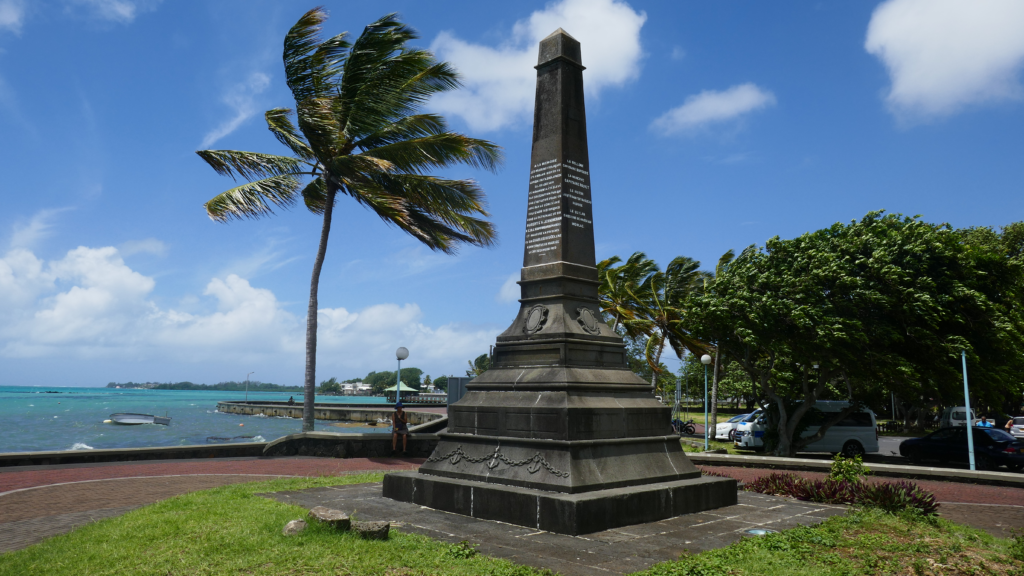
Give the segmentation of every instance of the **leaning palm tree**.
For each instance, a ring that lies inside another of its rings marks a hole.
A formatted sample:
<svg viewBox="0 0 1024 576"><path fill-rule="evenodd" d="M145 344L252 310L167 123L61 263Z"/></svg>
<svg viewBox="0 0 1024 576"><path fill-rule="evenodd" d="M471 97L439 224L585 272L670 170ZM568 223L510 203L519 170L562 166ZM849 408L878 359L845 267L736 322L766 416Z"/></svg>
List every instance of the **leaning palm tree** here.
<svg viewBox="0 0 1024 576"><path fill-rule="evenodd" d="M599 300L602 312L610 316L613 330L617 330L624 320L635 319L639 305L635 298L634 294L650 275L657 271L657 265L642 252L635 252L625 262L616 267L622 260L617 256L601 261L597 266L600 283L599 288Z"/></svg>
<svg viewBox="0 0 1024 576"><path fill-rule="evenodd" d="M319 31L328 14L318 7L304 14L285 36L283 55L286 79L295 101L295 110L277 107L264 114L270 131L293 155L287 156L229 150L207 150L196 152L219 174L243 178L248 182L219 194L204 205L214 221L263 217L301 201L310 212L322 217L321 235L312 273L307 318L303 431L312 431L317 339L318 286L337 196L345 194L386 221L413 236L433 250L453 254L461 244L487 246L497 239L492 224L476 216L486 217L484 191L472 180L452 180L429 175L430 171L463 164L495 171L501 162L500 148L492 143L449 131L442 116L419 112L430 96L460 87L458 76L449 64L435 60L431 52L407 46L417 35L392 13L369 25L352 44L346 32L322 41Z"/></svg>
<svg viewBox="0 0 1024 576"><path fill-rule="evenodd" d="M703 283L703 273L699 271L700 263L687 257L679 256L672 260L664 271L656 271L648 276L642 284L631 289L633 299L638 305L635 317L622 321L628 333L647 335L645 357L652 370L652 384L656 389L658 375L661 371L660 359L667 344L682 359L684 349L699 356L707 350L707 344L691 335L686 327L685 308L688 297L700 289Z"/></svg>

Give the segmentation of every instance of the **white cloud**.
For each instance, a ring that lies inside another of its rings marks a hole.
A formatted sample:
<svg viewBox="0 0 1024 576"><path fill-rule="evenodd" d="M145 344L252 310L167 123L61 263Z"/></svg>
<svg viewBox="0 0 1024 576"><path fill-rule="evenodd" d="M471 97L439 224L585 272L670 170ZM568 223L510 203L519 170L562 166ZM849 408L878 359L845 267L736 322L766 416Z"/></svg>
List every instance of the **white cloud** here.
<svg viewBox="0 0 1024 576"><path fill-rule="evenodd" d="M31 248L39 241L47 237L52 233L50 231L53 226L53 221L55 216L60 213L69 210L69 208L62 208L58 209L48 209L39 211L30 219L28 223L17 223L14 225L10 243L11 248Z"/></svg>
<svg viewBox="0 0 1024 576"><path fill-rule="evenodd" d="M521 275L520 272L515 272L508 277L501 287L496 297L497 302L508 303L517 301L521 295L520 287L517 283L520 279Z"/></svg>
<svg viewBox="0 0 1024 576"><path fill-rule="evenodd" d="M206 149L219 140L233 132L256 113L257 109L254 97L263 92L270 85L270 76L257 72L250 75L246 81L232 86L223 96L223 102L234 110L234 115L206 134L200 146L201 149Z"/></svg>
<svg viewBox="0 0 1024 576"><path fill-rule="evenodd" d="M903 117L920 118L952 114L970 104L1018 98L1022 95L1019 74L1024 62L1024 2L1013 0L888 0L875 9L867 30L865 49L882 60L888 70L892 84L886 97L890 110Z"/></svg>
<svg viewBox="0 0 1024 576"><path fill-rule="evenodd" d="M162 256L166 254L167 248L166 244L159 240L154 238L148 238L140 240L133 240L122 243L118 248L121 255L125 257L142 253L150 254L158 256Z"/></svg>
<svg viewBox="0 0 1024 576"><path fill-rule="evenodd" d="M410 351L409 366L446 366L461 367L466 359L477 356L493 343L500 330L454 324L431 328L421 322L422 312L417 304L381 304L368 307L355 314L342 308L320 310L318 337L318 363L326 361L325 366L350 367L359 366L367 371L381 366L388 367L398 346L406 346Z"/></svg>
<svg viewBox="0 0 1024 576"><path fill-rule="evenodd" d="M33 303L37 295L53 285L53 280L44 271L44 263L28 250L20 248L13 248L0 261L0 326L6 324L5 318L13 316L15 312Z"/></svg>
<svg viewBox="0 0 1024 576"><path fill-rule="evenodd" d="M286 241L275 237L266 238L265 244L249 254L228 262L218 275L223 276L233 274L247 278L253 278L274 271L303 257L297 256L287 257L288 251L282 248Z"/></svg>
<svg viewBox="0 0 1024 576"><path fill-rule="evenodd" d="M244 363L267 374L287 372L300 381L304 362L305 320L285 309L272 291L251 285L249 281L235 274L210 279L198 301L210 310L191 313L159 306L154 300L155 280L129 268L117 247L77 247L58 260L45 262L24 248L12 249L0 258L0 357L27 359L58 359L69 362L106 364L127 362L193 364L214 367ZM388 366L395 348L401 344L413 351L415 365L425 368L456 367L487 348L499 331L492 328L451 324L433 327L423 323L419 305L384 303L353 312L340 307L319 310L318 361L320 374L355 375Z"/></svg>
<svg viewBox="0 0 1024 576"><path fill-rule="evenodd" d="M466 88L436 96L430 106L439 112L460 117L475 131L495 130L530 119L535 93L538 42L560 27L581 42L583 64L588 67L584 75L587 94L595 94L607 87L621 85L639 76L641 56L640 30L647 18L646 13L634 11L627 3L617 0L561 0L515 23L507 40L496 47L476 44L459 39L449 32L440 33L430 47L439 58L453 63L463 77Z"/></svg>
<svg viewBox="0 0 1024 576"><path fill-rule="evenodd" d="M72 0L73 4L86 8L94 17L104 20L125 24L131 23L139 13L154 10L162 0Z"/></svg>
<svg viewBox="0 0 1024 576"><path fill-rule="evenodd" d="M0 30L6 29L16 34L20 34L25 15L25 5L23 0L0 0Z"/></svg>
<svg viewBox="0 0 1024 576"><path fill-rule="evenodd" d="M772 93L751 83L746 83L721 91L706 90L698 94L687 97L682 105L670 110L652 122L651 129L664 135L668 135L685 132L710 124L731 120L752 112L774 105L777 101Z"/></svg>
<svg viewBox="0 0 1024 576"><path fill-rule="evenodd" d="M684 59L686 55L686 51L678 46L674 46L671 55L671 59L676 60L680 60Z"/></svg>

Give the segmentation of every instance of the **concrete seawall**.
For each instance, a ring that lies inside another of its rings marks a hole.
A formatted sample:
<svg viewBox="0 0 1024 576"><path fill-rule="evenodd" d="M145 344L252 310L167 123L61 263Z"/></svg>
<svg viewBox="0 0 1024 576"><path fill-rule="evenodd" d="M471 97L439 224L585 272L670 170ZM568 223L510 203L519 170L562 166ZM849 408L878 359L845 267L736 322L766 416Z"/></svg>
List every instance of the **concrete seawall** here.
<svg viewBox="0 0 1024 576"><path fill-rule="evenodd" d="M0 468L23 466L76 464L110 462L124 462L158 460L228 458L262 456L268 442L251 442L213 445L195 445L163 447L124 448L85 450L0 453Z"/></svg>
<svg viewBox="0 0 1024 576"><path fill-rule="evenodd" d="M301 404L290 405L284 402L268 402L222 401L217 404L218 412L247 415L261 415L277 417L285 417L301 419L303 408ZM317 403L314 407L314 419L321 420L359 422L375 422L382 418L390 418L393 408L383 406L379 408L344 406L334 406ZM446 416L440 413L420 411L411 408L406 410L410 427L435 421Z"/></svg>

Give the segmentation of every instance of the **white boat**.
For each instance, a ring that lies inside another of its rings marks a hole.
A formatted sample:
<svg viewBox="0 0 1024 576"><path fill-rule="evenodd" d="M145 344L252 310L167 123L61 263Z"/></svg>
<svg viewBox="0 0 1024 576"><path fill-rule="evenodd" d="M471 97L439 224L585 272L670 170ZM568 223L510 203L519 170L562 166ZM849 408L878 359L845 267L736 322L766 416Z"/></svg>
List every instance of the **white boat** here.
<svg viewBox="0 0 1024 576"><path fill-rule="evenodd" d="M154 424L169 425L170 421L170 417L163 417L146 414L130 413L116 413L110 415L110 419L114 424L129 425Z"/></svg>

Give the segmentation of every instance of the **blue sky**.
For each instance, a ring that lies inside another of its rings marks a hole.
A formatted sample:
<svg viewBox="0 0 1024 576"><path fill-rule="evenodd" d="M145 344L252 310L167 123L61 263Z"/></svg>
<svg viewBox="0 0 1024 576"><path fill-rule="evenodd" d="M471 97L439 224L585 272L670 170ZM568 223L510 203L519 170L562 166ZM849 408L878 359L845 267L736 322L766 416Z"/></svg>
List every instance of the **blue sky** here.
<svg viewBox="0 0 1024 576"><path fill-rule="evenodd" d="M585 71L597 257L644 251L661 263L683 254L712 265L725 250L796 235L883 208L957 226L997 226L1023 219L1024 134L1024 4L1015 0L743 3L563 0L556 2L332 2L326 32L358 31L385 12L397 11L422 34L420 42L463 72L466 89L430 104L458 129L503 145L508 160L499 175L454 169L449 175L478 178L486 190L501 243L494 249L465 249L455 258L431 253L349 201L338 207L320 289L321 323L318 379L359 377L372 369L392 369L395 347L409 347L411 363L434 375L463 372L467 360L485 351L518 311L514 279L522 262L537 40L561 26L582 42ZM232 185L193 154L204 147L283 153L261 119L265 109L292 105L280 59L282 36L311 3L274 1L0 0L0 314L0 385L94 385L131 380L217 382L246 376L290 385L302 382L305 306L320 221L299 208L257 221L217 224L207 218L201 204Z"/></svg>

